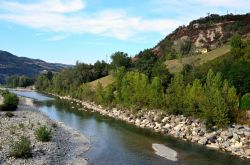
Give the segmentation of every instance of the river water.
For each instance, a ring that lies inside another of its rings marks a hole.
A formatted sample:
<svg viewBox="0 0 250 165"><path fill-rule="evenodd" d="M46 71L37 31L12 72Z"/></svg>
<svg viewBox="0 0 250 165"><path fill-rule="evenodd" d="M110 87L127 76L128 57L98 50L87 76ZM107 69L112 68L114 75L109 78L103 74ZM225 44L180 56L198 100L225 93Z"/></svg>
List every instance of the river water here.
<svg viewBox="0 0 250 165"><path fill-rule="evenodd" d="M112 118L102 116L97 113L93 113L86 111L79 111L77 105L71 103L67 101L53 98L36 92L18 91L12 91L21 96L28 97L34 99L34 103L38 108L38 110L46 114L48 117L57 121L63 122L67 125L70 126L91 139L91 147L83 156L88 159L89 165L166 165L243 165L250 164L250 161L243 160L224 152L217 151L195 144L178 140L172 137L164 136L158 133L154 133L149 130L139 128L121 121L116 120ZM176 162L171 161L156 155L152 147L153 142L163 144L177 151L178 155L178 161Z"/></svg>

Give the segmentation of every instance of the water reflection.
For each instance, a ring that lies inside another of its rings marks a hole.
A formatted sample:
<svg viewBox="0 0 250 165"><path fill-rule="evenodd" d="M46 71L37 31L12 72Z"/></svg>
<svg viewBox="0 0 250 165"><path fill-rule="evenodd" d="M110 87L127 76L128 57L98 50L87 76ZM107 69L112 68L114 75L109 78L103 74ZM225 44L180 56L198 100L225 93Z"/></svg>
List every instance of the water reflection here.
<svg viewBox="0 0 250 165"><path fill-rule="evenodd" d="M242 160L228 154L208 149L202 146L186 142L181 141L171 137L166 137L148 130L142 129L108 117L104 117L96 113L92 113L84 111L80 111L76 108L72 108L72 106L77 107L77 105L73 105L66 101L55 99L57 100L42 101L38 98L35 104L39 107L38 109L48 115L51 118L63 122L91 138L91 149L83 155L89 159L89 164L108 165L106 164L117 165L115 164L124 165L150 165L154 164L159 165L210 165L214 164L219 165L241 165L250 164L250 162ZM152 143L157 143L164 144L172 148L178 152L178 162L173 162L165 159L154 154L152 147ZM36 95L40 95L36 93Z"/></svg>

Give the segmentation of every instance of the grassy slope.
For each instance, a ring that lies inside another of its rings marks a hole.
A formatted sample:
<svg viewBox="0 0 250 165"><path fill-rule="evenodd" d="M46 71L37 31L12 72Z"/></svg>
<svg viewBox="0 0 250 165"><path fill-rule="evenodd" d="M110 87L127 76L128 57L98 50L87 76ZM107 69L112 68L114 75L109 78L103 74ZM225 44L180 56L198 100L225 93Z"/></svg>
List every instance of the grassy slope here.
<svg viewBox="0 0 250 165"><path fill-rule="evenodd" d="M112 75L108 75L108 76L103 77L94 81L88 83L89 86L93 89L94 89L98 86L97 85L99 81L101 83L103 87L105 87L110 84L114 81L114 79Z"/></svg>
<svg viewBox="0 0 250 165"><path fill-rule="evenodd" d="M194 56L187 57L180 59L171 60L167 60L165 63L170 72L174 73L175 72L180 72L185 64L189 64L197 66L203 64L207 62L215 59L224 55L230 51L230 46L226 45L224 46L223 46L207 53L206 54L202 54Z"/></svg>

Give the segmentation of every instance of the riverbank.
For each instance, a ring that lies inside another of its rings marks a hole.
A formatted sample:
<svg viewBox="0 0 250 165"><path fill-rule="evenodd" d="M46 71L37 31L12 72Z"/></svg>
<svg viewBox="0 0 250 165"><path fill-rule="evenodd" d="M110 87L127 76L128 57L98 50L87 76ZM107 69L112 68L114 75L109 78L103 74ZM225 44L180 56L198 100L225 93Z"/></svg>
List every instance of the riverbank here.
<svg viewBox="0 0 250 165"><path fill-rule="evenodd" d="M183 115L177 116L164 114L163 112L150 110L150 111L140 112L136 114L130 112L126 110L120 110L116 108L108 109L96 104L92 102L87 102L71 98L71 97L55 95L50 93L52 95L58 97L58 98L76 102L76 104L81 105L84 107L82 110L88 109L92 111L98 112L103 115L111 117L122 120L135 125L142 128L147 128L152 130L156 132L159 132L165 135L170 135L183 140L188 141L202 145L210 148L228 152L232 154L240 157L246 159L250 159L250 128L245 125L232 125L225 129L219 129L212 132L208 132L203 122L198 119L195 119L182 116Z"/></svg>
<svg viewBox="0 0 250 165"><path fill-rule="evenodd" d="M32 100L27 98L20 97L20 102L17 110L13 112L14 116L12 117L6 117L4 112L0 112L0 128L1 126L0 135L0 164L7 165L17 165L22 164L39 165L48 164L59 165L70 164L74 165L81 164L87 164L86 158L84 160L83 154L89 149L90 145L89 139L79 133L70 127L67 126L62 123L56 122L51 120L46 116L37 110L32 104ZM32 157L28 159L16 159L12 157L9 157L10 146L12 141L15 141L22 136L26 136L30 139L32 147ZM34 132L40 125L45 125L51 129L52 133L52 137L51 141L47 142L41 142L36 140Z"/></svg>

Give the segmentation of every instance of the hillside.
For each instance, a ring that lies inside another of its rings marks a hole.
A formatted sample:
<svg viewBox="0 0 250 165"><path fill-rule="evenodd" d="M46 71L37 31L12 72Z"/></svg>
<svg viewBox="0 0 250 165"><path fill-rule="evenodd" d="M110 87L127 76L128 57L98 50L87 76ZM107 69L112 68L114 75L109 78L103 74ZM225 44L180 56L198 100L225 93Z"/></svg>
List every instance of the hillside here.
<svg viewBox="0 0 250 165"><path fill-rule="evenodd" d="M153 48L152 50L157 56L161 56L166 55L168 59L174 59L178 57L183 57L205 53L215 49L227 43L232 35L239 34L243 36L249 36L250 32L250 14L240 15L227 15L221 16L214 14L209 15L209 16L192 21L186 26L182 26L178 27L175 31L168 35Z"/></svg>
<svg viewBox="0 0 250 165"><path fill-rule="evenodd" d="M168 69L171 73L180 72L185 64L189 64L195 66L201 65L211 60L213 60L217 58L227 54L230 50L230 47L227 45L225 45L221 47L211 51L207 53L197 55L193 56L185 57L180 59L168 60L165 63Z"/></svg>
<svg viewBox="0 0 250 165"><path fill-rule="evenodd" d="M68 65L61 64L55 63L48 63L44 61L37 59L32 59L24 57L19 57L12 54L8 52L4 51L0 51L0 84L5 82L6 78L12 75L25 75L31 77L33 77L44 71L48 71L57 72L64 68L71 67Z"/></svg>
<svg viewBox="0 0 250 165"><path fill-rule="evenodd" d="M103 77L94 81L89 82L88 84L92 89L96 89L98 83L100 82L103 87L105 87L113 82L114 82L114 77L112 75L108 75L108 76Z"/></svg>

